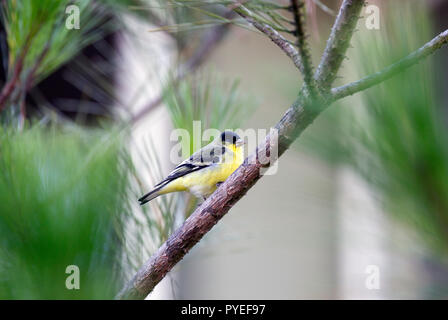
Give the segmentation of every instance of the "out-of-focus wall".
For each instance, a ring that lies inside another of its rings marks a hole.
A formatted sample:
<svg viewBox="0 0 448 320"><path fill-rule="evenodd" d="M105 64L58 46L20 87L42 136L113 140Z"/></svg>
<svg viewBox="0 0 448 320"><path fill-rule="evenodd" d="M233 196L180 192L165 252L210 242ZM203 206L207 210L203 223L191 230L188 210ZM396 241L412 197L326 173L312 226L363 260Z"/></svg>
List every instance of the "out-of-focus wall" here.
<svg viewBox="0 0 448 320"><path fill-rule="evenodd" d="M160 94L164 79L174 64L176 50L173 50L174 46L172 39L164 33L148 32L153 26L145 23L130 14L123 17L127 29L120 33L118 44L117 64L120 68L116 92L119 103L114 107L118 117L128 118L132 115L136 115ZM151 175L148 168L146 148L152 145L157 152L162 172L169 172L173 167L169 160L170 143L169 139L172 128L170 117L166 109L162 107L158 107L137 121L135 125L131 127L131 134L128 143L128 148L140 180L148 189L158 182L150 179ZM152 293L150 298L157 299L171 299L171 284L169 276ZM135 198L133 209L133 214L143 219L140 207ZM133 244L137 247L149 245L152 240L148 238L142 243ZM128 232L133 233L133 226L129 223ZM141 256L143 262L150 256ZM131 237L127 241L134 241L135 237Z"/></svg>

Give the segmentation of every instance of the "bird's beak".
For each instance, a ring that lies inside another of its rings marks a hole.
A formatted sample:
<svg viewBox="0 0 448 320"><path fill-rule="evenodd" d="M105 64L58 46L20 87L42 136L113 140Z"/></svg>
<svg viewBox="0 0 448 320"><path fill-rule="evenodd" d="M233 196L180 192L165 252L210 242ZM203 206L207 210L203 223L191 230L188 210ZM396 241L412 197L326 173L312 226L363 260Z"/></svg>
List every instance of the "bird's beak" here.
<svg viewBox="0 0 448 320"><path fill-rule="evenodd" d="M235 145L238 147L243 146L245 144L244 140L240 139L236 141Z"/></svg>

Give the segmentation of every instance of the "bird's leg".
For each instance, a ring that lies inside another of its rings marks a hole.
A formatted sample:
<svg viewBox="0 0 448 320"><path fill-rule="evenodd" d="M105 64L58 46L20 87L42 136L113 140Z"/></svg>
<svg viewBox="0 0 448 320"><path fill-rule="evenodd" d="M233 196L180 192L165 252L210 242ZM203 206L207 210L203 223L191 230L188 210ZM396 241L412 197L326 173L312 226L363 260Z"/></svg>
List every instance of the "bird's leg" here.
<svg viewBox="0 0 448 320"><path fill-rule="evenodd" d="M217 189L223 182L221 181L219 182L217 182L216 185Z"/></svg>

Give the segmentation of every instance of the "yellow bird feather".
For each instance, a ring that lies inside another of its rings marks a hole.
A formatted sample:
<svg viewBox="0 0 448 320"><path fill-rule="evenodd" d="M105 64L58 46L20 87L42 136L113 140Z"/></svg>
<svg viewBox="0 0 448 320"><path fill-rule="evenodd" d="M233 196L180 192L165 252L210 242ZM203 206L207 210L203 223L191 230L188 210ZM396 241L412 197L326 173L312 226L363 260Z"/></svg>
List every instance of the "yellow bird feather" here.
<svg viewBox="0 0 448 320"><path fill-rule="evenodd" d="M229 131L224 131L219 138L193 154L192 156L181 163L163 180L159 183L149 192L139 199L140 204L142 205L163 194L174 192L187 191L193 194L197 197L204 199L213 193L219 184L223 182L242 164L244 157L243 141L236 133Z"/></svg>

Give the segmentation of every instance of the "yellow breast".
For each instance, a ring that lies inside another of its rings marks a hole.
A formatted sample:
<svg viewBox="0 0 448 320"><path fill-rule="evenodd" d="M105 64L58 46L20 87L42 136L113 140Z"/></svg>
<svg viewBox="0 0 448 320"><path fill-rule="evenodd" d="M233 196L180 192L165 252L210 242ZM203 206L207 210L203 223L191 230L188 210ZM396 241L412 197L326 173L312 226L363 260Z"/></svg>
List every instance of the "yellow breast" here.
<svg viewBox="0 0 448 320"><path fill-rule="evenodd" d="M224 182L242 163L244 154L241 147L237 148L234 147L231 154L228 155L232 158L225 158L223 162L214 164L209 167L190 173L177 179L166 186L160 193L166 193L180 191L188 191L199 197L206 197L215 191L218 183Z"/></svg>

